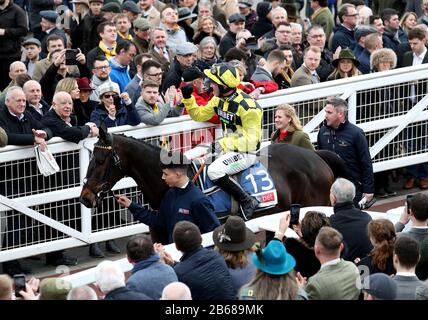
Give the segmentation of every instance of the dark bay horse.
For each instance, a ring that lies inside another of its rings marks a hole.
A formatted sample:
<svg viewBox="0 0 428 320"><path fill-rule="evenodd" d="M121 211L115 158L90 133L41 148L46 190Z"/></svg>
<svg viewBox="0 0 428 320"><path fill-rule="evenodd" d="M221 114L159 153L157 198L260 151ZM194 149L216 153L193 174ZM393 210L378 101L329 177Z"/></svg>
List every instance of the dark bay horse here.
<svg viewBox="0 0 428 320"><path fill-rule="evenodd" d="M101 126L98 142L94 146L93 156L89 165L84 185L81 192L80 200L86 207L93 208L99 206L103 198L120 179L126 176L132 177L135 181L152 209L158 209L161 201L168 188L162 179L162 172L160 166L160 148L140 140L122 135L116 135L108 134L105 126ZM291 203L298 203L303 206L330 206L329 195L330 188L336 177L341 176L345 177L346 173L343 161L338 158L336 154L328 151L313 151L287 144L274 144L266 147L261 150L260 160L268 170L274 181L278 196L278 205L272 209L255 213L254 217L288 210Z"/></svg>

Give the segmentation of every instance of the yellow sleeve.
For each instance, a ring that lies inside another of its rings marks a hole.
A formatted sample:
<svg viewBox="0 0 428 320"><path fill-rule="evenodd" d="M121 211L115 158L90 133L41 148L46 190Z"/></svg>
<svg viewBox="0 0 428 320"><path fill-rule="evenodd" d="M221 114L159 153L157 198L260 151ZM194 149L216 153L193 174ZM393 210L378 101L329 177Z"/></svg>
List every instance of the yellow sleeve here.
<svg viewBox="0 0 428 320"><path fill-rule="evenodd" d="M226 152L229 150L237 150L240 152L249 152L257 150L257 145L261 139L261 130L262 114L262 110L258 108L251 108L246 110L240 106L239 115L241 119L242 123L242 128L241 126L233 133L228 135L219 141Z"/></svg>
<svg viewBox="0 0 428 320"><path fill-rule="evenodd" d="M211 117L215 115L214 106L215 108L218 104L218 97L214 97L210 100L206 106L198 106L194 97L192 95L191 97L187 99L183 99L182 101L185 106L187 111L192 119L196 121L207 121L211 119Z"/></svg>

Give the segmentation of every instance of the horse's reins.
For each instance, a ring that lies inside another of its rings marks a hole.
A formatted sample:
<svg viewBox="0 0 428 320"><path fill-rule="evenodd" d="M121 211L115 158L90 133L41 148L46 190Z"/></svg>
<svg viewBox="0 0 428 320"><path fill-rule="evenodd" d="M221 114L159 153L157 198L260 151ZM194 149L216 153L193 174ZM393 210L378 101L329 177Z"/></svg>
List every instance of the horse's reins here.
<svg viewBox="0 0 428 320"><path fill-rule="evenodd" d="M205 168L206 164L204 161L192 179L192 183L195 183L197 179L203 170Z"/></svg>

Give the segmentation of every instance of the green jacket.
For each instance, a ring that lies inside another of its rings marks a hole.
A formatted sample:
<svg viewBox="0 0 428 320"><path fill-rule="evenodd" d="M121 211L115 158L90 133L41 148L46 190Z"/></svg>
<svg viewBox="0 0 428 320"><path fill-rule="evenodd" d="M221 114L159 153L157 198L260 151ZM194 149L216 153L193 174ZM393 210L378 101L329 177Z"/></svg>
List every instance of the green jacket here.
<svg viewBox="0 0 428 320"><path fill-rule="evenodd" d="M330 36L333 31L335 25L334 22L333 16L328 7L324 7L312 14L311 19L312 26L313 25L318 25L322 26L326 35L327 42L330 38Z"/></svg>
<svg viewBox="0 0 428 320"><path fill-rule="evenodd" d="M342 260L338 263L333 265L329 265L322 268L316 274L309 278L307 283L304 289L308 296L309 300L357 300L361 291L357 287L357 281L360 282L358 268L351 262Z"/></svg>
<svg viewBox="0 0 428 320"><path fill-rule="evenodd" d="M299 130L291 132L288 132L288 133L284 140L279 141L280 130L278 129L272 134L271 138L271 142L274 143L287 143L304 148L312 150L314 150L314 148L309 138L308 134L304 132Z"/></svg>

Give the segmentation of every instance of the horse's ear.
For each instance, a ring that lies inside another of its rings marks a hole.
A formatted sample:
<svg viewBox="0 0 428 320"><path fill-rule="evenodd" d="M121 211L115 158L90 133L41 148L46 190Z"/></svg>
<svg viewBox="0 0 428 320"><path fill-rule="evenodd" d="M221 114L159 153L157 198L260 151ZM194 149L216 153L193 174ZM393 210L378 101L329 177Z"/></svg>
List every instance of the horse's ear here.
<svg viewBox="0 0 428 320"><path fill-rule="evenodd" d="M101 122L101 124L99 128L99 139L103 141L107 142L108 136L107 138L107 134L108 130L106 125L105 122Z"/></svg>

